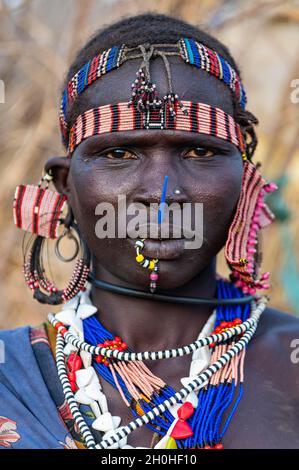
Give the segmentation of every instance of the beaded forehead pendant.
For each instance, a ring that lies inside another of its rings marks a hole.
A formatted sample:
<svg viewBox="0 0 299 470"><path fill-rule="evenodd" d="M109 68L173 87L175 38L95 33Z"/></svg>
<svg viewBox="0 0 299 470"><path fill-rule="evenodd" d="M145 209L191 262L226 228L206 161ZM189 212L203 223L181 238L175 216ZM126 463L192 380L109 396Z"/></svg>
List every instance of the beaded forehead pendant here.
<svg viewBox="0 0 299 470"><path fill-rule="evenodd" d="M235 119L221 109L208 104L181 100L173 89L169 62L167 56L178 56L186 63L212 75L223 83L230 91L234 99L243 110L247 101L243 85L238 74L225 58L215 51L193 39L184 37L180 39L174 44L142 44L135 47L129 47L124 44L112 47L100 53L83 65L80 69L69 81L63 93L60 110L60 124L63 142L67 149L70 158L82 141L92 136L104 133L142 129L169 129L207 134L228 141L237 147L243 157L244 169L241 193L233 222L230 228L225 249L225 256L231 271L231 280L246 293L254 294L256 290L268 288L268 273L260 274L258 247L258 231L273 221L274 216L264 201L265 194L276 189L275 185L266 183L256 166L248 159L246 133ZM131 87L131 95L128 102L108 104L88 110L77 116L70 127L68 122L71 108L80 95L87 87L111 71L115 70L129 59L143 58ZM156 85L152 82L150 72L150 60L156 57L162 57L167 77L168 91L164 96L160 97ZM158 260L145 258L141 252L145 244L145 239L137 241L135 245L137 262L142 266L152 270L150 288L153 293L158 277Z"/></svg>

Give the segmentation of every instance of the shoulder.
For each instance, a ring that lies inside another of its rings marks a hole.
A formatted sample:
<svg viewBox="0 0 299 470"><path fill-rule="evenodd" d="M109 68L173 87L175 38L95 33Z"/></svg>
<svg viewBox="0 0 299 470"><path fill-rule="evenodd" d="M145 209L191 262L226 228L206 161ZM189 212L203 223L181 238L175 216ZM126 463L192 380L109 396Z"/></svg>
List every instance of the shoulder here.
<svg viewBox="0 0 299 470"><path fill-rule="evenodd" d="M20 340L23 341L29 338L30 327L31 326L27 325L26 326L18 327L14 329L4 329L0 330L0 340L3 347L3 345L9 349L12 349Z"/></svg>
<svg viewBox="0 0 299 470"><path fill-rule="evenodd" d="M6 377L18 370L24 367L25 364L31 364L34 356L32 348L33 343L39 340L45 333L42 325L36 327L27 325L13 329L0 330L0 378L6 376Z"/></svg>
<svg viewBox="0 0 299 470"><path fill-rule="evenodd" d="M279 340L283 344L297 337L299 341L299 318L295 315L284 312L271 307L267 307L263 313L259 322L258 328L256 334L257 338L263 337L268 340L272 338L274 340Z"/></svg>
<svg viewBox="0 0 299 470"><path fill-rule="evenodd" d="M283 381L286 388L290 393L299 392L299 318L294 315L269 307L262 314L258 327L252 341L252 358L256 366L265 372L265 376L269 375L272 377L277 376L277 381Z"/></svg>

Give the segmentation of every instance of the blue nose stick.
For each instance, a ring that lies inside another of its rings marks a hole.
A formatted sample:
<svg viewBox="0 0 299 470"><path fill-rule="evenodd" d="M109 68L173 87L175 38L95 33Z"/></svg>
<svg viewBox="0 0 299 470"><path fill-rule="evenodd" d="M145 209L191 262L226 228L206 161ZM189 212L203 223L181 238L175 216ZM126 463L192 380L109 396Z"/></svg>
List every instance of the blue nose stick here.
<svg viewBox="0 0 299 470"><path fill-rule="evenodd" d="M168 177L169 176L165 175L164 180L162 193L158 211L158 223L159 225L162 223L163 219L165 202L166 198L166 194L168 181Z"/></svg>

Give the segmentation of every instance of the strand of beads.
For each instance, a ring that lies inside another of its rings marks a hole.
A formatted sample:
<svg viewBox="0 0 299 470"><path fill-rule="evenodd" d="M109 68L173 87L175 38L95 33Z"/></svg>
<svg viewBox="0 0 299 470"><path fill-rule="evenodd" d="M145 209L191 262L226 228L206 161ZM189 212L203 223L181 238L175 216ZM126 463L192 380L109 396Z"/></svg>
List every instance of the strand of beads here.
<svg viewBox="0 0 299 470"><path fill-rule="evenodd" d="M154 293L157 287L157 281L159 276L158 273L158 259L151 259L146 257L142 254L140 252L144 247L144 240L146 239L140 239L135 242L136 256L136 261L143 267L152 270L151 274L150 275L150 290L153 294Z"/></svg>
<svg viewBox="0 0 299 470"><path fill-rule="evenodd" d="M257 252L256 246L258 242L257 234L261 227L260 224L261 216L265 206L264 198L267 193L276 191L277 187L275 183L266 183L261 189L258 196L251 223L249 230L249 235L246 248L247 252L247 258L239 260L241 261L251 275L256 275L259 273L254 273L254 269L255 265L254 260L255 253ZM235 283L236 287L241 288L244 293L254 295L258 289L262 289L266 290L270 288L270 284L268 282L270 275L269 271L262 274L260 279L253 282L250 287L245 280L242 280L240 275L237 271L233 271L232 275L238 280Z"/></svg>
<svg viewBox="0 0 299 470"><path fill-rule="evenodd" d="M57 362L58 374L61 379L64 392L70 407L74 413L80 429L86 441L90 443L88 448L94 448L92 436L88 433L82 422L79 408L74 405L71 392L74 394L73 398L77 403L90 406L95 418L91 425L93 429L104 433L103 439L110 437L119 426L122 419L118 416L113 416L109 413L107 401L97 378L96 372L89 362L81 361L78 350L71 352L65 360L61 361L60 353L63 352L65 356L66 346L61 341L63 334L59 340L57 335ZM166 433L155 447L160 449L167 448L178 448L177 442L182 447L181 440L194 434L186 420L192 414L197 405L197 399L194 391L186 397L183 404L178 405L170 412L175 418L169 421L169 415L166 422L170 423ZM88 294L84 292L79 294L77 299L73 299L64 306L64 310L57 315L67 321L71 328L78 329L80 322L74 323L74 307L78 313L78 321L82 318L89 318L93 312L89 309L95 308L91 303ZM115 337L98 345L110 348L126 349L127 345L117 335ZM200 334L211 333L215 317L213 312ZM132 448L125 438L113 445L108 449L123 448ZM194 364L197 360L191 360L189 377L182 378L182 383L190 382L194 373ZM108 360L103 356L96 356L95 361L107 365ZM61 333L65 333L62 323L58 321L57 325ZM83 350L79 353L90 354ZM176 392L172 388L171 395ZM66 380L65 374L67 374L68 384ZM85 369L81 368L83 362ZM210 364L206 362L206 367ZM158 403L153 402L154 406ZM146 376L143 381L146 382ZM168 393L165 398L169 397Z"/></svg>
<svg viewBox="0 0 299 470"><path fill-rule="evenodd" d="M109 429L109 434L104 435L104 442L108 438L113 437L115 434L120 438L116 441L118 442L122 441L124 445L120 447L122 447L131 448L125 444L126 442L126 436L121 432L120 428L118 429L114 429L117 427L114 422L114 421L110 419L109 421L110 425L112 423L110 431ZM230 351L229 349L223 356L218 359L217 363L220 368L221 368L225 365L226 361L229 361L229 359L235 356L230 356L231 349ZM61 324L61 322L56 322L56 327L58 331L61 335L63 339L63 341L65 340L68 333L64 325ZM255 314L254 315L254 311L253 311L251 316L252 318L256 313L258 319L262 312L265 307L266 303L261 301L259 301L256 308L254 310L255 310ZM114 346L120 349L124 349L120 346L124 346L124 343L119 344L120 342L120 338L116 337L108 344L110 345L106 344L109 348ZM165 444L167 439L167 445L174 445L173 439L170 439L171 435L171 433L168 429L169 432L167 432L164 440L161 444L161 446ZM193 379L192 375L194 376L194 369L192 374L191 368L192 370L192 365L194 366L193 362L192 360L190 371L190 377L186 380L184 380L188 378L181 379L183 384L188 386L191 379ZM257 326L257 322L253 323L253 328L249 328L246 333L242 339L245 337L246 341L250 339L252 335L250 335L248 337L248 333L252 332L252 334L255 330ZM80 314L81 317L85 317L86 319L86 313L88 318L89 317L91 312L83 312L83 311L80 304L79 306L77 302L77 309L81 309ZM100 423L95 422L95 429L99 428L98 427L98 426L103 427L104 422L106 418L106 414L100 419ZM119 447L117 443L115 442L108 446L100 447L98 448L115 448ZM195 389L194 389L186 395L184 396L183 401L187 399L190 401L189 398L193 394ZM201 334L206 335L204 334L209 334L212 329L208 331L205 327L201 333ZM83 394L81 389L80 392L81 393L80 398L78 392L76 394L75 399L82 399L81 395L84 395ZM86 293L82 293L81 292L80 297L84 298L86 303ZM82 349L80 353L80 354L84 353L85 354L91 354L88 352L86 352L86 349ZM89 374L87 374L89 369L94 369L91 367L87 366L88 370L86 370L86 374L84 372L84 377ZM222 324L221 326L225 328L231 326L228 324ZM212 370L212 375L216 373L218 369L213 369L209 368ZM71 385L72 384L69 384L69 388L67 392L73 391ZM83 372L85 371L82 371L82 375L80 371L80 377L77 378L80 379L80 383L82 386L81 381L81 374L83 378ZM68 303L72 303L71 307L73 307L73 302L76 299L72 299L74 300ZM118 416L113 418L118 418L118 426L120 420ZM239 320L234 322L235 324L240 323ZM207 381L201 385L204 386L207 382ZM157 448L163 448L158 445ZM158 416L156 413L153 417ZM66 304L66 309L67 311L68 307ZM140 425L146 424L148 423L146 422ZM219 448L215 446L211 448ZM258 309L260 309L260 312L257 312ZM223 364L223 357L225 362ZM83 305L84 308L86 308L86 304L85 306ZM176 403L178 404L179 398ZM89 304L88 307L92 307ZM96 351L99 348L95 348ZM105 347L101 349L105 350ZM207 370L205 372L210 373ZM162 405L158 405L158 409L160 406ZM94 448L92 444L91 448ZM216 337L220 335L215 335ZM197 375L196 373L197 377L198 379L198 373ZM86 388L85 392L88 389ZM104 401L107 403L107 400ZM87 430L84 427L85 431ZM203 374L199 374L199 376L201 375ZM67 377L68 379L71 377ZM172 396L170 400L173 398ZM164 401L162 404L165 403ZM152 421L153 419L149 420ZM101 445L102 443L98 444ZM91 391L94 392L94 390ZM77 371L76 374L78 373ZM85 385L87 384L82 384ZM192 399L191 402L193 401ZM108 408L107 411L108 413ZM78 424L79 426L79 421ZM211 447L206 447L209 448Z"/></svg>
<svg viewBox="0 0 299 470"><path fill-rule="evenodd" d="M264 297L257 301L256 307L252 309L252 313L249 319L244 322L240 325L234 326L221 333L216 333L204 338L201 338L183 347L163 350L159 351L129 352L125 352L109 348L93 346L77 338L68 330L56 320L55 316L51 313L48 314L48 320L64 337L66 341L81 350L82 349L94 355L103 355L109 358L114 358L123 361L156 360L167 358L171 358L190 354L196 350L214 343L226 342L234 336L238 336L246 332L257 325L259 318L265 307L268 300Z"/></svg>
<svg viewBox="0 0 299 470"><path fill-rule="evenodd" d="M210 378L226 365L229 361L244 349L247 345L255 332L257 325L248 330L238 342L224 354L213 364L200 374L187 385L174 395L150 411L144 414L120 429L116 430L110 438L102 440L96 447L98 449L105 449L127 436L136 429L142 426L172 407L185 398L189 394L197 388L200 388L204 386Z"/></svg>

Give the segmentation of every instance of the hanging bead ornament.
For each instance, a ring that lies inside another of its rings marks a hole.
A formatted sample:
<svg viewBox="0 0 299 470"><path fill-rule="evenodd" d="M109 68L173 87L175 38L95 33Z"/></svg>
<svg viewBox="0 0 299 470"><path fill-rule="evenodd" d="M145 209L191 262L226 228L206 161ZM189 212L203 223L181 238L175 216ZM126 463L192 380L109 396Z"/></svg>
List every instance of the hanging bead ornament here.
<svg viewBox="0 0 299 470"><path fill-rule="evenodd" d="M178 95L173 92L170 67L165 51L158 50L152 45L148 44L140 45L139 46L143 56L143 61L139 69L136 73L136 78L131 86L132 89L131 98L128 103L128 107L134 105L139 112L143 113L148 112L151 110L158 110L161 116L168 110L171 116L174 118L176 117L176 106L180 107L186 116L189 114L187 109L179 99ZM164 96L162 101L159 97L156 88L156 84L152 83L150 72L149 62L152 57L157 57L159 56L162 58L166 69L168 84L168 93Z"/></svg>
<svg viewBox="0 0 299 470"><path fill-rule="evenodd" d="M158 272L158 259L153 259L146 257L142 254L140 252L144 247L144 243L145 239L138 239L140 240L136 240L135 244L136 254L136 260L142 268L147 268L151 270L150 277L150 290L153 294L154 293L157 287L157 281L159 277Z"/></svg>
<svg viewBox="0 0 299 470"><path fill-rule="evenodd" d="M230 227L228 236L224 251L226 260L232 272L230 277L237 287L242 289L244 293L254 295L258 289L269 289L270 285L266 282L269 278L269 273L260 274L260 261L257 257L258 234L260 230L269 225L274 219L274 215L266 204L264 200L266 193L275 191L278 187L273 183L266 183L258 169L258 165L255 165L248 160L244 160L244 170L240 196L233 221Z"/></svg>

